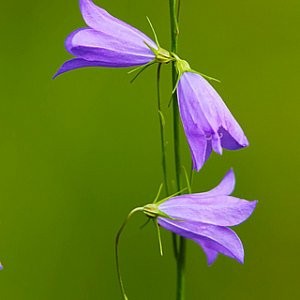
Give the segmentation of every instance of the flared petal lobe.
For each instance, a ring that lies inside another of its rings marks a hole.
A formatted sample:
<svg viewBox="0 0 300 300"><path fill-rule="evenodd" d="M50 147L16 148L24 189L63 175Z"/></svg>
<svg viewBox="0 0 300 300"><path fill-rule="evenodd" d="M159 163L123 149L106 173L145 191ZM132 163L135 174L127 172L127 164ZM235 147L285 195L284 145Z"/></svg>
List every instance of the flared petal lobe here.
<svg viewBox="0 0 300 300"><path fill-rule="evenodd" d="M172 218L177 220L201 222L221 226L234 226L239 224L246 220L253 212L256 206L256 201L248 201L230 196L217 196L210 198L203 198L191 197L187 193L187 195L178 196L171 201L167 201L159 206L161 211L162 211Z"/></svg>
<svg viewBox="0 0 300 300"><path fill-rule="evenodd" d="M222 99L213 88L201 75L191 72L185 72L180 76L177 92L180 114L186 136L188 141L192 156L193 162L193 168L199 171L209 156L212 150L219 154L222 154L222 149L236 150L248 146L248 141L243 131L226 106Z"/></svg>
<svg viewBox="0 0 300 300"><path fill-rule="evenodd" d="M150 38L140 31L132 26L116 18L111 15L105 10L97 6L90 0L80 0L80 7L83 18L86 24L97 31L104 33L113 37L117 39L122 36L125 42L133 41L146 43L153 48L157 49L157 46Z"/></svg>
<svg viewBox="0 0 300 300"><path fill-rule="evenodd" d="M214 188L207 192L197 193L199 194L192 194L195 195L198 197L200 197L200 196L204 198L216 196L220 196L229 195L233 192L235 185L235 175L233 169L230 169L225 175L219 184Z"/></svg>
<svg viewBox="0 0 300 300"><path fill-rule="evenodd" d="M95 5L92 1L86 0L81 0L80 5L81 11L88 28L79 29L70 34L66 40L65 44L67 51L74 55L77 59L86 60L86 64L82 63L76 64L72 69L73 60L64 64L58 71L55 76L70 70L83 67L109 67L113 68L126 67L130 67L144 65L155 59L155 55L150 47L157 50L158 46L147 36L135 28L110 15L107 11Z"/></svg>
<svg viewBox="0 0 300 300"><path fill-rule="evenodd" d="M158 218L159 225L168 230L172 232L185 238L193 240L201 246L204 244L208 251L212 250L235 259L236 260L242 264L244 260L244 251L243 246L238 236L230 229L226 227L217 226L198 222L184 221L179 221L162 218ZM211 256L211 252L207 255Z"/></svg>

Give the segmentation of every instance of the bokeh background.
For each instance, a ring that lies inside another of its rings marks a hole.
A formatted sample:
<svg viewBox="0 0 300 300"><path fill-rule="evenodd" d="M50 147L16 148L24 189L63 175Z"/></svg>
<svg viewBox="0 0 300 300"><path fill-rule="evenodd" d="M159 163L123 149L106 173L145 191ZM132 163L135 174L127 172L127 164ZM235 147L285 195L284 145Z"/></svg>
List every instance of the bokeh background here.
<svg viewBox="0 0 300 300"><path fill-rule="evenodd" d="M28 1L15 0L1 2L0 23L1 44L0 51L1 79L0 126L0 259L5 268L0 273L0 298L4 300L121 299L116 276L114 257L114 239L116 232L127 213L134 207L151 202L161 181L159 134L155 93L155 68L149 69L133 84L128 83L131 78L126 69L83 69L68 73L54 80L50 79L59 66L70 56L64 49L63 42L68 33L77 28L84 26L76 0ZM247 134L252 146L240 152L225 152L223 156L213 155L195 179L193 190L199 191L214 187L230 167L234 167L237 177L236 195L249 199L259 199L259 204L253 216L236 229L245 246L245 265L240 265L229 258L219 257L214 266L208 267L202 250L192 242L188 242L187 279L187 299L300 299L299 280L300 256L299 141L300 27L300 2L296 0L239 1L235 0L182 1L179 55L188 60L194 69L220 79L222 83L214 84ZM130 299L174 299L175 270L169 233L163 232L165 257L159 256L155 231L150 224L141 231L140 226L145 220L144 216L137 216L130 223L121 241L121 264L124 278ZM150 16L163 47L169 48L169 30L168 1L94 0L97 4L151 36L151 31L145 17ZM167 104L170 98L170 66L163 68L163 94L165 114L170 122ZM185 138L181 147L186 150Z"/></svg>

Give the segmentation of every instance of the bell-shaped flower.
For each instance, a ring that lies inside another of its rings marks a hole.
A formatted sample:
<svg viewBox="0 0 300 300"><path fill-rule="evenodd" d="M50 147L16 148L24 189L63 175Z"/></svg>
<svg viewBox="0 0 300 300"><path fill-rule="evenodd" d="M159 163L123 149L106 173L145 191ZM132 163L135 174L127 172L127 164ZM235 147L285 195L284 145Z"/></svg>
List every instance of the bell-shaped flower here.
<svg viewBox="0 0 300 300"><path fill-rule="evenodd" d="M64 63L55 75L55 77L65 72L79 68L88 67L107 67L114 68L139 66L147 64L152 61L163 62L167 62L172 59L169 52L159 47L159 45L153 41L142 32L128 24L112 16L105 10L97 6L90 0L80 0L80 7L83 18L88 27L76 30L67 37L65 44L67 51L76 57Z"/></svg>
<svg viewBox="0 0 300 300"><path fill-rule="evenodd" d="M177 60L177 66L179 75L179 79L177 89L177 95L180 114L185 134L187 138L191 153L193 162L193 168L198 171L200 170L210 155L212 150L221 155L224 148L230 150L236 150L248 146L248 141L242 129L233 116L219 95L203 76L191 70L189 66L185 61Z"/></svg>
<svg viewBox="0 0 300 300"><path fill-rule="evenodd" d="M235 176L231 169L225 176L218 186L208 192L182 195L173 197L161 202L151 204L144 206L144 213L153 218L157 218L157 221L160 226L172 232L185 238L193 240L202 247L207 257L208 265L212 264L216 259L219 253L232 258L243 264L244 261L244 251L242 243L236 233L228 227L237 225L246 220L252 213L256 207L257 201L248 201L230 196L235 186Z"/></svg>

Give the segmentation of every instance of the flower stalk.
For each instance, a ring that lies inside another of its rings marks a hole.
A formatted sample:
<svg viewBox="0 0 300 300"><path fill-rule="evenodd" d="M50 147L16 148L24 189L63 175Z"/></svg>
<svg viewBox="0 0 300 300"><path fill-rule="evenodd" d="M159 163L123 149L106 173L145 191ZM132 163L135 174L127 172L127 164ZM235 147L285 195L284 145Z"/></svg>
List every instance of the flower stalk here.
<svg viewBox="0 0 300 300"><path fill-rule="evenodd" d="M174 250L177 266L177 281L176 300L183 300L184 298L185 270L186 243L184 237L179 237L179 246L176 240L177 238L173 233L173 242ZM176 93L173 93L173 124L174 150L176 185L176 189L179 191L181 188L181 169L180 142L180 119L178 106L177 97ZM171 37L171 49L172 53L177 53L178 45L179 25L178 27L179 11L179 3L175 0L169 0L170 15ZM172 87L175 88L177 81L177 73L176 66L175 62L172 62Z"/></svg>
<svg viewBox="0 0 300 300"><path fill-rule="evenodd" d="M159 121L160 133L160 138L162 155L161 160L163 175L164 188L165 188L166 195L169 195L169 187L167 171L166 154L166 149L165 128L165 121L164 116L162 111L160 87L161 64L162 63L159 63L157 69L157 105Z"/></svg>
<svg viewBox="0 0 300 300"><path fill-rule="evenodd" d="M126 294L122 278L120 269L119 258L119 243L121 235L129 220L134 214L140 211L143 211L143 207L137 207L130 212L117 233L115 240L115 252L116 266L118 279L120 287L122 294L124 300L128 300L128 298Z"/></svg>

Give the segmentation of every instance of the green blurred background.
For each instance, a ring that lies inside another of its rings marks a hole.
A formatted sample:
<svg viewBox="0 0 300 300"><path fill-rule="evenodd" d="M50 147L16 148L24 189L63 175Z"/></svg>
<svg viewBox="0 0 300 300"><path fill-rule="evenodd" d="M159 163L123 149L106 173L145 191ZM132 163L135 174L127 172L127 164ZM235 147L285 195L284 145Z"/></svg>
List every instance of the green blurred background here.
<svg viewBox="0 0 300 300"><path fill-rule="evenodd" d="M149 69L133 84L128 83L131 78L126 69L82 69L65 74L55 80L50 79L57 69L69 56L64 49L63 40L72 30L84 26L76 0L30 1L1 1L0 24L1 41L0 56L1 71L0 132L0 259L5 268L0 273L0 298L4 300L77 299L121 299L116 276L114 257L114 236L125 216L132 208L151 202L161 181L159 134L155 94L155 68ZM299 156L300 4L299 0L233 1L182 1L179 55L189 61L193 68L220 79L222 84L214 84L247 134L252 147L238 152L225 152L223 156L212 155L202 171L195 177L194 190L199 191L213 187L230 167L234 167L237 177L236 195L249 199L259 199L259 204L254 214L247 222L236 228L245 246L245 265L240 265L229 258L219 257L214 266L208 267L202 250L192 242L188 242L187 279L187 299L300 299L299 281L300 253L299 227L300 223L299 174ZM169 232L163 234L165 257L159 257L155 230L150 225L143 229L139 229L145 218L138 215L129 225L121 241L121 263L125 282L130 299L174 299L175 271ZM162 46L169 48L169 32L168 1L96 0L97 4L151 36L145 16L149 16L157 31ZM163 95L165 108L170 98L170 66L163 69Z"/></svg>

